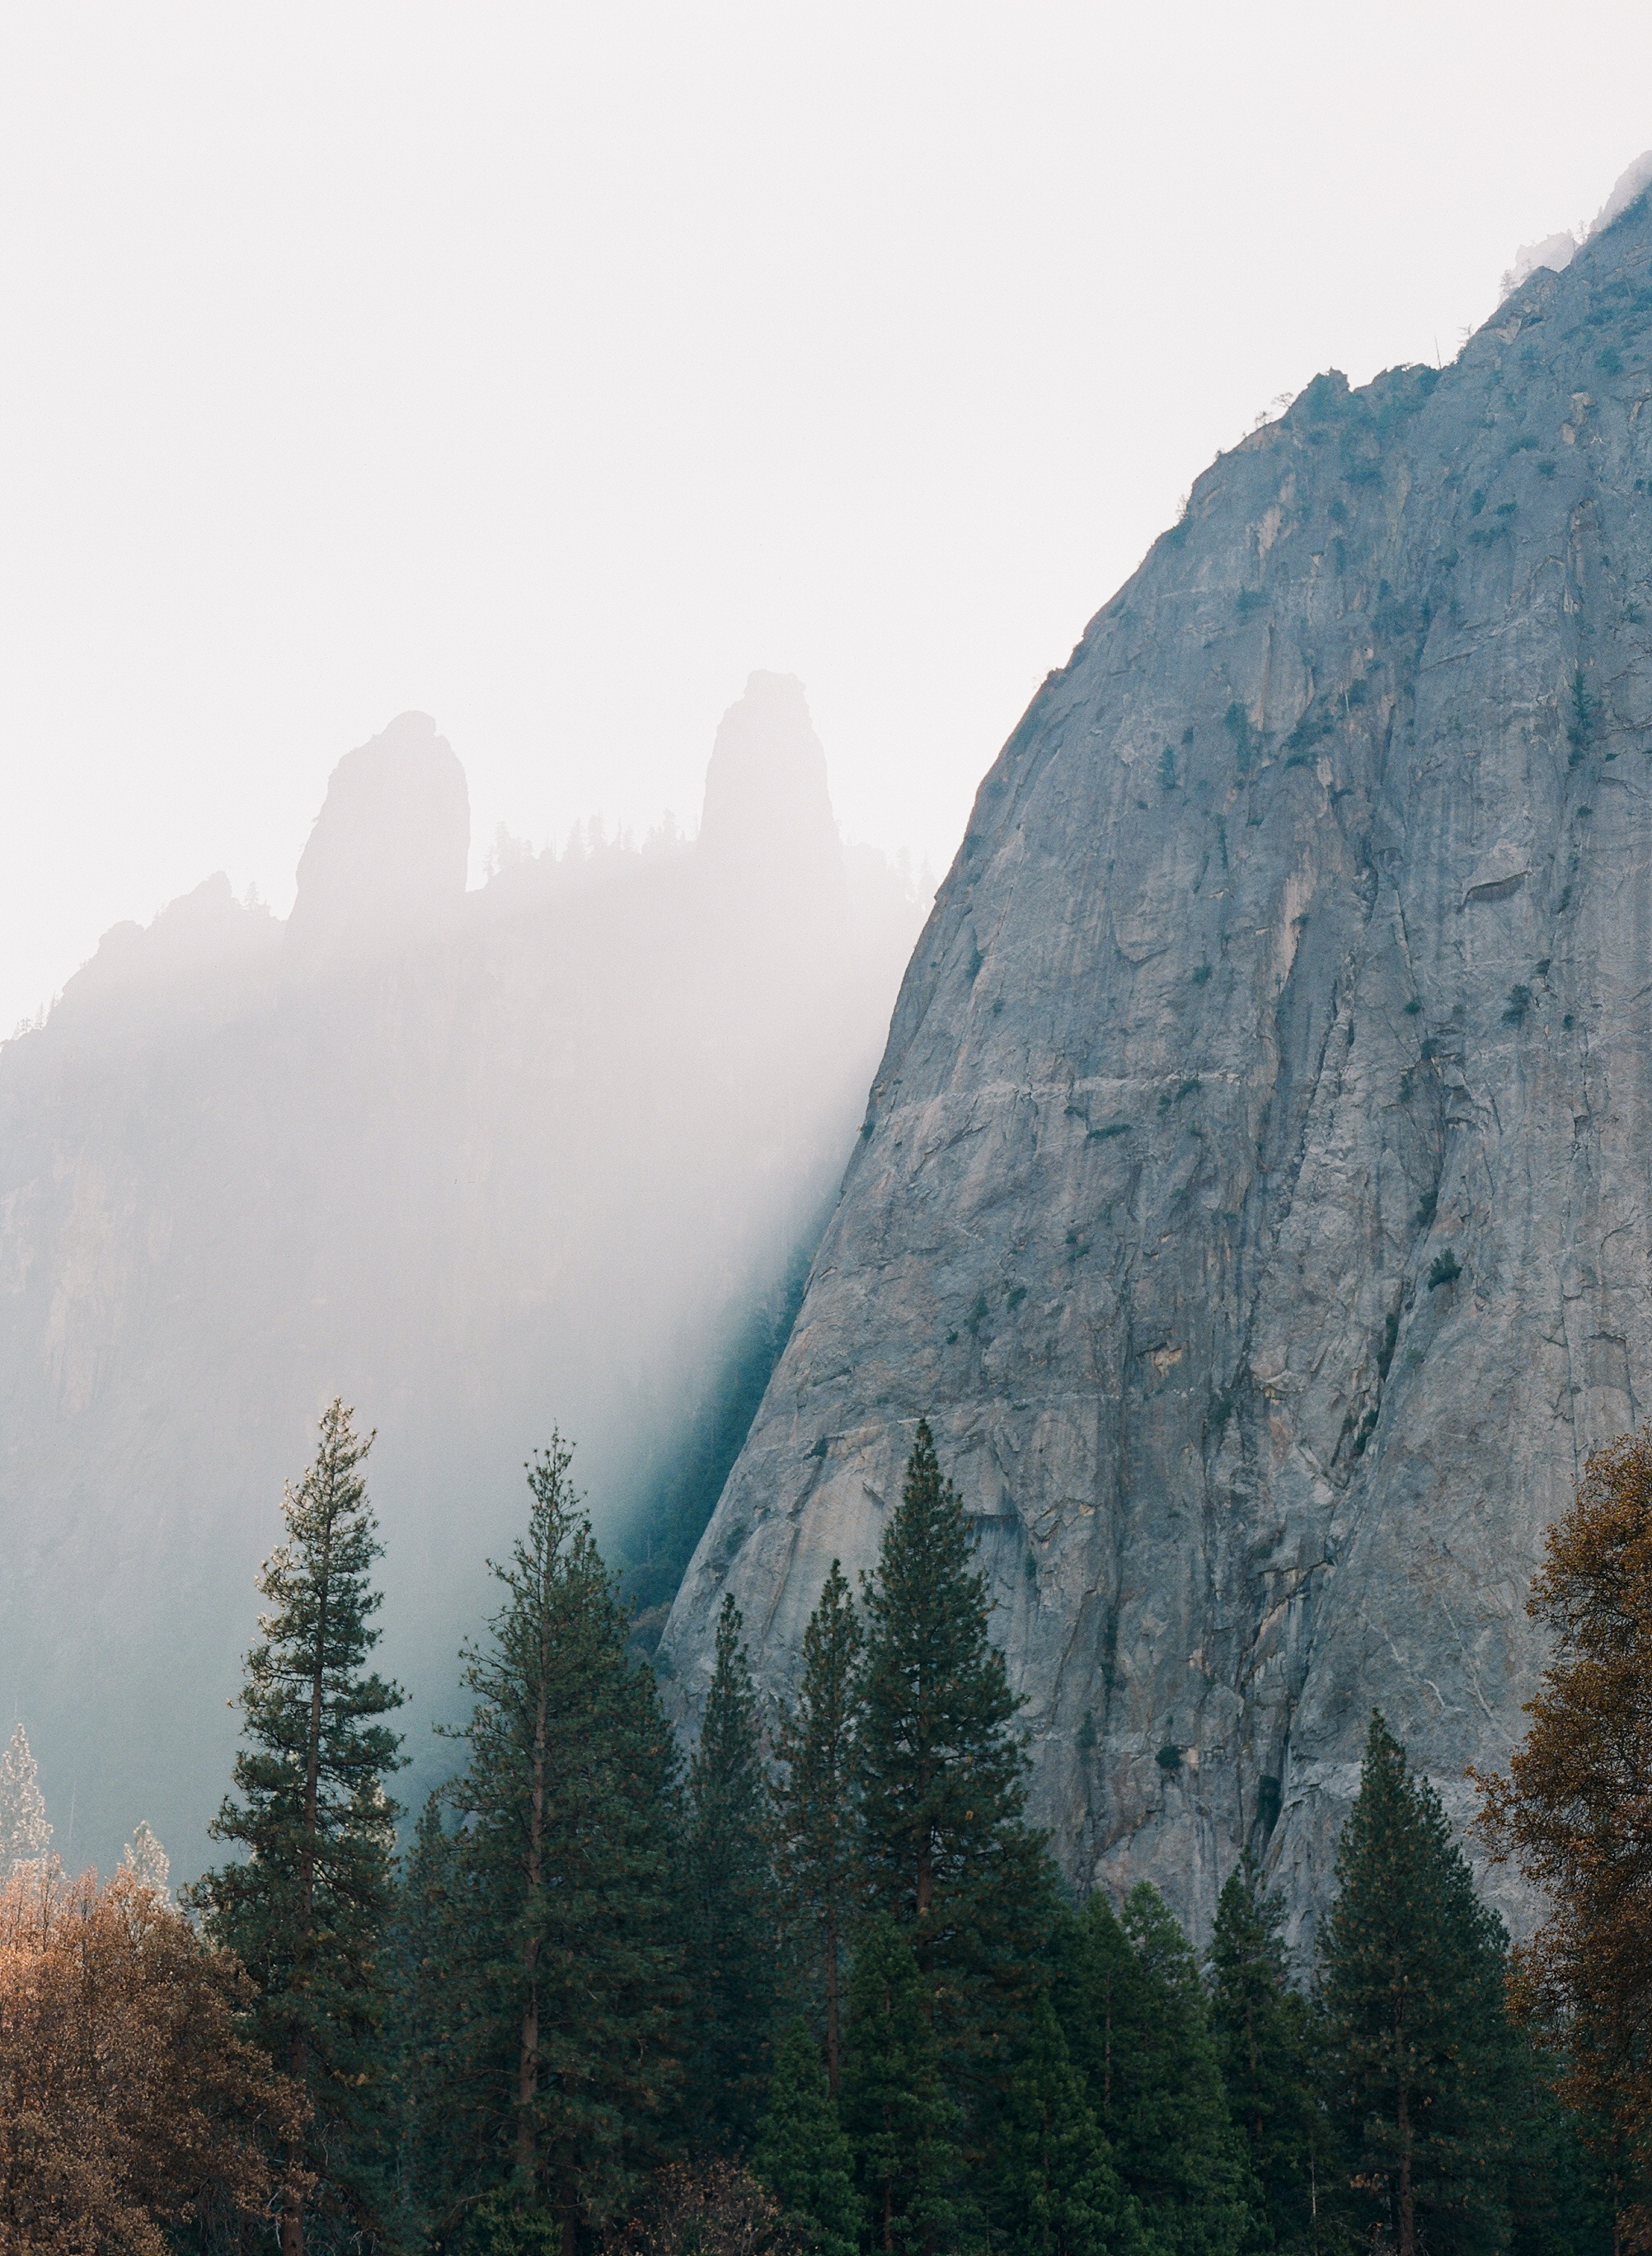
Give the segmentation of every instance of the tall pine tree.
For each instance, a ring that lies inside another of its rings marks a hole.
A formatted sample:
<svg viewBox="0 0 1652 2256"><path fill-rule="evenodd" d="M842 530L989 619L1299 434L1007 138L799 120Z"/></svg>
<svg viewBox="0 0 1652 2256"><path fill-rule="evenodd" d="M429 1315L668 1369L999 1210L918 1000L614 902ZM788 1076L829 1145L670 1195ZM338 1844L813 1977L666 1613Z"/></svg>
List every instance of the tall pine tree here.
<svg viewBox="0 0 1652 2256"><path fill-rule="evenodd" d="M777 2006L778 1907L771 1854L771 1810L756 1697L741 1636L742 1617L727 1595L717 1622L714 1669L690 1773L691 1814L685 1864L689 1892L690 1970L692 1981L689 2115L699 2144L728 2151L742 2152L756 2133L769 2073Z"/></svg>
<svg viewBox="0 0 1652 2256"><path fill-rule="evenodd" d="M1504 2001L1506 1942L1500 1922L1480 1902L1437 1794L1409 1771L1404 1751L1374 1712L1358 1794L1338 1846L1336 1900L1321 1938L1318 1978L1332 2113L1348 2218L1363 2232L1386 2232L1400 2256L1473 2256L1501 2248L1508 2238L1507 2121L1515 2058Z"/></svg>
<svg viewBox="0 0 1652 2256"><path fill-rule="evenodd" d="M1283 1936L1283 1908L1277 1897L1262 1891L1254 1866L1246 1859L1230 1874L1220 1894L1210 1956L1211 2025L1232 2119L1248 2143L1250 2165L1276 2250L1289 2252L1309 2248L1313 2239L1318 2178L1324 2161L1321 2118L1314 2102L1307 2003L1289 1980Z"/></svg>
<svg viewBox="0 0 1652 2256"><path fill-rule="evenodd" d="M971 2211L963 2194L960 2115L943 2083L939 2045L931 2022L928 1995L907 1935L886 1913L868 1921L856 1950L851 1980L841 2103L842 2119L854 2154L870 2247L914 2256L948 2256L970 2238Z"/></svg>
<svg viewBox="0 0 1652 2256"><path fill-rule="evenodd" d="M1145 2246L1165 2256L1235 2256L1252 2233L1251 2187L1242 2140L1232 2126L1196 1962L1186 1938L1155 1889L1144 1882L1131 1892L1121 1918L1099 1888L1087 1900L1069 1942L1060 2004L1069 2048L1125 2189L1135 2200Z"/></svg>
<svg viewBox="0 0 1652 2256"><path fill-rule="evenodd" d="M840 2055L840 1989L842 1953L855 1910L859 1844L854 1772L861 1699L858 1669L863 1639L854 1601L838 1561L834 1559L805 1634L803 1675L797 1710L783 1709L775 1748L784 1773L777 1795L777 1859L790 1927L799 1942L824 2017L827 2085L834 2099L839 2090Z"/></svg>
<svg viewBox="0 0 1652 2256"><path fill-rule="evenodd" d="M778 2048L767 2110L752 2160L753 2173L781 2204L783 2229L796 2238L812 2256L856 2256L861 2210L854 2182L852 2153L828 2086L816 2036L805 2018L794 2020Z"/></svg>
<svg viewBox="0 0 1652 2256"><path fill-rule="evenodd" d="M673 2027L680 1999L680 1962L671 1893L676 1755L651 1671L627 1653L629 1623L569 1479L571 1451L556 1435L529 1468L529 1526L496 1576L506 1595L481 1647L467 1648L465 1680L477 1703L463 1732L469 1759L452 1794L461 1818L455 1879L460 1978L467 1989L469 2018L454 2058L448 2109L455 2141L468 2156L470 2199L500 2178L530 2239L537 2209L552 2212L567 2256L628 2199L653 2153L679 2076Z"/></svg>
<svg viewBox="0 0 1652 2256"><path fill-rule="evenodd" d="M443 1824L439 1794L432 1792L424 1805L404 1862L385 1953L393 1997L386 2033L394 2084L397 2131L394 2203L398 2239L411 2247L421 2245L431 2225L449 2210L462 2169L450 2118L449 2062L464 2052L465 1986L453 1978L459 1917L456 1891L458 1846Z"/></svg>
<svg viewBox="0 0 1652 2256"><path fill-rule="evenodd" d="M192 1893L214 1940L235 1952L258 1987L253 2023L258 2040L306 2094L313 2111L308 2133L286 2144L280 2231L283 2256L302 2256L309 2210L370 2224L376 2210L383 2129L381 2034L387 1996L380 1941L393 1904L393 1806L383 1782L399 1762L399 1738L381 1719L401 1704L404 1695L366 1666L380 1634L372 1619L382 1600L369 1577L382 1548L360 1469L373 1442L354 1434L351 1412L336 1398L322 1416L316 1458L283 1499L287 1537L260 1570L263 1640L248 1653L241 1702L244 1739L233 1772L239 1799L227 1798L211 1828L214 1837L246 1850L246 1858L206 1874Z"/></svg>
<svg viewBox="0 0 1652 2256"><path fill-rule="evenodd" d="M1139 2238L1135 2207L1125 2196L1048 1995L1041 1994L1034 2012L1027 2048L1013 2080L998 2131L994 2189L1003 2244L1012 2256L1127 2256Z"/></svg>
<svg viewBox="0 0 1652 2256"><path fill-rule="evenodd" d="M942 1479L927 1422L919 1421L900 1503L891 1516L866 1597L868 1625L858 1753L864 1865L868 1900L907 1931L952 2073L969 2083L1002 2082L1025 2029L1054 1918L1054 1897L1042 1839L1023 1822L1025 1752L1009 1728L1019 1704L1009 1687L1003 1655L989 1640L987 1576L974 1564L975 1540L951 1481Z"/></svg>

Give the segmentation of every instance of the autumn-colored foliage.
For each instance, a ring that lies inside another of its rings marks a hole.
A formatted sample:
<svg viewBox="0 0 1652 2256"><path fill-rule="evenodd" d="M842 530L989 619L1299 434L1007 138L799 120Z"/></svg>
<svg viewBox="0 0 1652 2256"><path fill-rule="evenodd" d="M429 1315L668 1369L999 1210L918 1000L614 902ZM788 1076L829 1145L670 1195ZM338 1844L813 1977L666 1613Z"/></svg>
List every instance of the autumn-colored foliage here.
<svg viewBox="0 0 1652 2256"><path fill-rule="evenodd" d="M48 1859L20 1870L0 1888L0 2252L67 2256L118 2249L130 2256L165 2256L165 2227L198 2217L229 2220L262 2215L272 2190L263 2140L291 2134L299 2105L292 2089L235 2026L247 1985L233 1958L204 1947L186 1920L128 1869L102 1886L92 1871L70 1879Z"/></svg>
<svg viewBox="0 0 1652 2256"><path fill-rule="evenodd" d="M1510 1857L1549 1899L1551 1914L1515 1959L1518 1998L1563 2048L1563 2095L1636 2175L1652 2174L1652 1426L1592 1455L1571 1511L1552 1529L1528 1608L1554 1635L1553 1653L1538 1695L1527 1707L1531 1726L1505 1778L1479 1779L1484 1803L1479 1829L1496 1858ZM1627 2201L1620 2218L1628 2245L1652 2249L1652 2205Z"/></svg>
<svg viewBox="0 0 1652 2256"><path fill-rule="evenodd" d="M722 2159L708 2159L698 2168L687 2163L668 2165L657 2175L650 2200L639 2217L608 2243L615 2256L802 2256L803 2244L783 2220L778 2203L744 2169Z"/></svg>

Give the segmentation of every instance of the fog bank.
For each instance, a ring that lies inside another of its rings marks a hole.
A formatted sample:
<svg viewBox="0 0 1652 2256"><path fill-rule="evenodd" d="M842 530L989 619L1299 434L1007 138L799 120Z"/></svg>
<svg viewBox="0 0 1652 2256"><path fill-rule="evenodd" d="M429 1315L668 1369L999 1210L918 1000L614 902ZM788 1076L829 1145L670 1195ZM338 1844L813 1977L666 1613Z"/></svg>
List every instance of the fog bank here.
<svg viewBox="0 0 1652 2256"><path fill-rule="evenodd" d="M842 849L801 684L759 673L717 734L698 839L576 837L563 853L505 850L483 889L464 892L470 821L463 767L429 718L410 713L339 762L302 859L287 923L213 877L152 921L112 930L43 1026L0 1049L0 1703L26 1721L64 1854L109 1862L140 1816L151 1820L186 1878L206 1854L203 1827L228 1782L239 1658L256 1630L255 1568L278 1539L281 1482L303 1468L319 1409L336 1392L380 1435L368 1470L387 1546L384 1663L410 1685L414 1789L432 1773L429 1715L453 1694L454 1646L487 1604L483 1557L509 1543L527 1453L560 1424L610 1554L669 1555L699 1497L682 1457L730 1449L715 1433L786 1322L786 1296L843 1167L922 907L882 858Z"/></svg>

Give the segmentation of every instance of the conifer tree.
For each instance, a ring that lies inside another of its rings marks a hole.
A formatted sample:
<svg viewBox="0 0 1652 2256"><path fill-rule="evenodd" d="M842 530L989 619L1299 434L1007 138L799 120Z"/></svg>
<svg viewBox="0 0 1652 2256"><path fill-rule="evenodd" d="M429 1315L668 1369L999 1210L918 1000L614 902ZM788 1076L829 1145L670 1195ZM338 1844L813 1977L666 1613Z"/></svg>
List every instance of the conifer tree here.
<svg viewBox="0 0 1652 2256"><path fill-rule="evenodd" d="M23 1724L18 1722L0 1761L0 1885L19 1869L46 1857L53 1834L38 1778L38 1766L32 1753Z"/></svg>
<svg viewBox="0 0 1652 2256"><path fill-rule="evenodd" d="M1501 1924L1481 1903L1433 1788L1409 1774L1403 1750L1374 1712L1358 1794L1338 1846L1336 1899L1322 1937L1318 1976L1331 2101L1350 2217L1363 2231L1386 2231L1400 2256L1426 2250L1459 2256L1502 2248L1508 2237L1506 2117L1511 2091L1512 2039L1504 2005L1506 1943Z"/></svg>
<svg viewBox="0 0 1652 2256"><path fill-rule="evenodd" d="M1262 1891L1254 1865L1246 1858L1229 1876L1220 1898L1210 1958L1211 2024L1232 2120L1248 2143L1250 2165L1276 2250L1294 2251L1311 2243L1323 2140L1312 2091L1307 2003L1289 1981L1283 1936L1283 1907L1277 1897Z"/></svg>
<svg viewBox="0 0 1652 2256"><path fill-rule="evenodd" d="M366 1667L379 1633L372 1620L381 1601L369 1577L382 1548L360 1468L373 1442L354 1434L350 1411L336 1398L322 1416L316 1458L283 1502L287 1536L260 1570L262 1641L247 1654L243 1693L243 1744L233 1772L239 1799L227 1798L210 1829L215 1837L247 1851L246 1858L207 1874L192 1893L214 1940L234 1951L258 1986L254 2025L260 2041L308 2097L313 2118L306 2139L288 2143L281 2222L282 2256L303 2256L308 2176L321 2208L341 2207L358 2219L371 2212L384 1986L379 1944L392 1903L393 1806L383 1782L398 1763L398 1737L380 1719L401 1704L403 1694Z"/></svg>
<svg viewBox="0 0 1652 2256"><path fill-rule="evenodd" d="M685 1863L689 1893L690 1970L693 1984L689 2102L698 2144L742 2152L755 2135L769 2073L777 2004L778 1909L771 1854L771 1809L756 1697L741 1636L742 1617L726 1594L716 1626L714 1669L690 1773L690 1821Z"/></svg>
<svg viewBox="0 0 1652 2256"><path fill-rule="evenodd" d="M874 2250L950 2256L968 2236L969 2213L961 2191L960 2119L943 2084L939 2044L931 2023L925 1986L904 1931L885 1913L869 1919L859 1942L852 1972L841 2101L842 2121L854 2153L868 2244Z"/></svg>
<svg viewBox="0 0 1652 2256"><path fill-rule="evenodd" d="M1009 1728L1019 1704L1009 1686L1003 1656L989 1639L987 1576L974 1565L974 1539L951 1481L942 1479L927 1422L919 1421L899 1505L891 1516L866 1597L868 1624L858 1757L866 1884L869 1902L907 1928L952 2073L970 2081L1004 2076L1026 2021L1054 1918L1054 1900L1042 1839L1023 1822L1025 1752Z"/></svg>
<svg viewBox="0 0 1652 2256"><path fill-rule="evenodd" d="M466 2055L467 1999L464 1985L453 1978L460 1942L456 1843L444 1827L439 1793L427 1796L404 1863L386 1952L393 1999L386 2039L393 2074L397 2133L394 2169L396 2212L401 2237L411 2246L421 2244L431 2224L450 2210L465 2170L453 2118L450 2062Z"/></svg>
<svg viewBox="0 0 1652 2256"><path fill-rule="evenodd" d="M1061 2004L1069 2049L1125 2190L1135 2199L1148 2245L1177 2256L1234 2256L1251 2235L1251 2185L1241 2139L1231 2124L1196 1963L1185 1937L1156 1890L1144 1882L1132 1891L1120 1917L1100 1888L1088 1898L1077 1923Z"/></svg>
<svg viewBox="0 0 1652 2256"><path fill-rule="evenodd" d="M460 1950L455 1977L469 1992L462 2045L456 2043L449 2106L454 2142L470 2156L471 2198L509 2172L509 2206L531 2225L536 2208L553 2216L568 2256L626 2200L653 2147L680 2074L673 2048L681 1971L670 1890L676 1757L651 1670L627 1653L629 1623L569 1479L571 1451L557 1435L529 1468L529 1527L496 1574L506 1595L481 1648L467 1648L465 1680L477 1703L464 1731L468 1766L452 1794L461 1820L453 1886Z"/></svg>
<svg viewBox="0 0 1652 2256"><path fill-rule="evenodd" d="M794 2235L812 2256L855 2256L862 2209L854 2182L852 2153L828 2087L817 2038L805 2018L793 2021L778 2048L767 2109L752 2159L752 2172L779 2202L783 2231Z"/></svg>
<svg viewBox="0 0 1652 2256"><path fill-rule="evenodd" d="M854 1600L838 1561L834 1559L805 1634L803 1677L796 1711L783 1709L775 1748L784 1773L777 1796L778 1865L790 1923L815 1970L824 2020L827 2083L833 2099L838 2094L840 2061L840 1985L843 1946L854 1916L859 1868L854 1770L861 1697L858 1673L862 1639Z"/></svg>
<svg viewBox="0 0 1652 2256"><path fill-rule="evenodd" d="M995 2190L1005 2247L1015 2256L1126 2256L1137 2238L1134 2205L1128 2202L1046 1992L1035 2006L1027 2049L1013 2079L999 2130Z"/></svg>

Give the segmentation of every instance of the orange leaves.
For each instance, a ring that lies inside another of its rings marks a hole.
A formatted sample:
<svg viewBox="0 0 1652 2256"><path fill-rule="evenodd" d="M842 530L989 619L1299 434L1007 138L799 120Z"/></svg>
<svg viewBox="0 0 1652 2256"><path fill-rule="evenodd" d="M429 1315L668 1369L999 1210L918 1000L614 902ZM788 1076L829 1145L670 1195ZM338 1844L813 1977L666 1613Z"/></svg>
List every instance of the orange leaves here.
<svg viewBox="0 0 1652 2256"><path fill-rule="evenodd" d="M1517 2002L1551 2029L1568 2058L1564 2097L1645 2164L1652 2164L1652 1427L1592 1454L1571 1510L1551 1531L1528 1608L1554 1635L1552 1659L1528 1711L1531 1724L1506 1779L1476 1778L1483 1799L1479 1830L1497 1858L1511 1857L1551 1903L1551 1915L1515 1959ZM1625 2215L1635 2246L1652 2246L1652 2212Z"/></svg>
<svg viewBox="0 0 1652 2256"><path fill-rule="evenodd" d="M164 2225L209 2210L228 2218L261 2214L271 2191L260 2134L279 2135L294 2120L294 2097L264 2056L238 2034L235 2017L247 1985L232 1959L203 1948L186 1921L128 1870L101 1888L93 1872L71 1879L46 1859L0 1886L0 2251L68 2256L92 2246L116 2245L137 2256L165 2256Z"/></svg>

